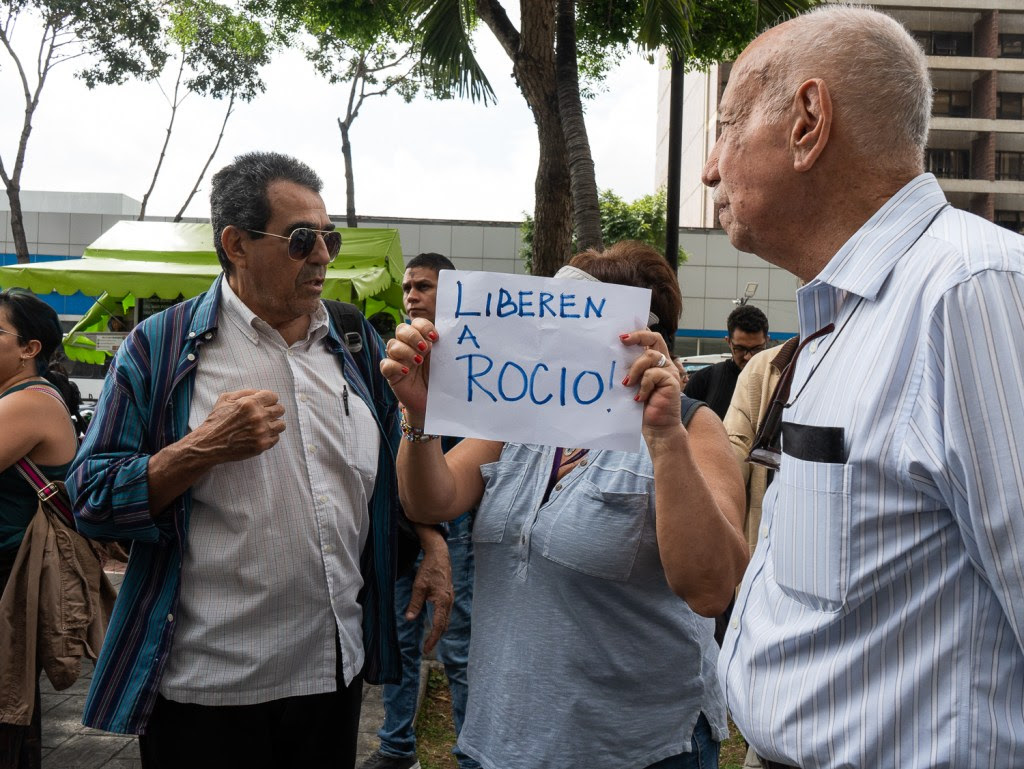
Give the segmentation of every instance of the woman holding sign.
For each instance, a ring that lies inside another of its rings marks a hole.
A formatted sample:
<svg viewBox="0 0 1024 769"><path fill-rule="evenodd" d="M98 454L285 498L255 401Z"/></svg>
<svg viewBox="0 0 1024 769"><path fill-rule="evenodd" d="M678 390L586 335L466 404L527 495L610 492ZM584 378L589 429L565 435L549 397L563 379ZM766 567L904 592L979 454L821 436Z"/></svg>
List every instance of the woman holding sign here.
<svg viewBox="0 0 1024 769"><path fill-rule="evenodd" d="M725 609L742 575L748 552L741 529L745 491L721 421L710 410L680 396L679 375L661 334L646 328L621 334L622 344L642 349L623 382L643 405L644 450L640 453L516 444L467 438L445 456L438 440L422 431L427 395L426 365L438 334L432 323L420 318L400 326L380 367L406 409L398 465L401 498L409 518L425 522L445 521L477 506L473 535L477 566L469 673L469 700L459 748L491 769L658 767L664 769L717 766L718 744L727 734L724 704L715 673L714 617ZM682 305L675 273L654 249L627 241L600 253L582 252L571 261L573 277L652 289L652 309L671 334Z"/></svg>

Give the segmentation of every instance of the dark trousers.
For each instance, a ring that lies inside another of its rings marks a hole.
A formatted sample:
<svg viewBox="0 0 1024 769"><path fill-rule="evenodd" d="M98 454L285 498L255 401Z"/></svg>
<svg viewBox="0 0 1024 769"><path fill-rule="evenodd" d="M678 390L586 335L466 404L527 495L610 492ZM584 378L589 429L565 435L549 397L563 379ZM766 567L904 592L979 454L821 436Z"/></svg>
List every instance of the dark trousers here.
<svg viewBox="0 0 1024 769"><path fill-rule="evenodd" d="M41 727L40 694L37 670L37 678L35 690L35 701L30 726L18 726L7 724L0 724L0 769L39 769L41 765ZM17 553L16 550L0 551L0 594L1 596L11 574Z"/></svg>
<svg viewBox="0 0 1024 769"><path fill-rule="evenodd" d="M349 686L330 693L285 698L255 705L237 706L206 706L174 702L159 696L145 735L140 735L139 742L143 769L224 769L229 766L250 769L281 769L311 767L350 769L354 768L362 695L362 676L358 675ZM339 686L344 687L343 678L339 675Z"/></svg>

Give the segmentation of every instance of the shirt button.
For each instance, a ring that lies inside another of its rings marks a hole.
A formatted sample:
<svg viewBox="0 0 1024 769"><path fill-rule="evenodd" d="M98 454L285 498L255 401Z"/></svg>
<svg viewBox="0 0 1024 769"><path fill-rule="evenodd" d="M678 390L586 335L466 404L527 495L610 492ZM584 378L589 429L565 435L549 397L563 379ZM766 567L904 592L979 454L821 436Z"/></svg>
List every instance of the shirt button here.
<svg viewBox="0 0 1024 769"><path fill-rule="evenodd" d="M587 465L588 463L589 462L585 459L581 461L580 466L582 467Z"/></svg>
<svg viewBox="0 0 1024 769"><path fill-rule="evenodd" d="M306 395L305 394L301 394L299 400L304 403L307 402L308 399Z"/></svg>
<svg viewBox="0 0 1024 769"><path fill-rule="evenodd" d="M554 490L559 491L562 489L562 485L563 484L559 483L555 485Z"/></svg>
<svg viewBox="0 0 1024 769"><path fill-rule="evenodd" d="M212 339L213 334L211 333L213 332L207 332L203 335L204 339L208 340Z"/></svg>
<svg viewBox="0 0 1024 769"><path fill-rule="evenodd" d="M196 337L196 333L194 332L189 332L188 337L190 339L192 339Z"/></svg>
<svg viewBox="0 0 1024 769"><path fill-rule="evenodd" d="M738 629L739 625L739 621L738 618L733 618L731 622L731 625L733 629Z"/></svg>
<svg viewBox="0 0 1024 769"><path fill-rule="evenodd" d="M326 495L321 495L319 496L318 497L318 502L322 503L326 503L327 499Z"/></svg>
<svg viewBox="0 0 1024 769"><path fill-rule="evenodd" d="M312 446L307 447L310 454L315 454L317 449L316 446Z"/></svg>
<svg viewBox="0 0 1024 769"><path fill-rule="evenodd" d="M190 353L186 356L188 361L194 361L196 357L194 354Z"/></svg>
<svg viewBox="0 0 1024 769"><path fill-rule="evenodd" d="M168 614L167 617L167 622L169 622L169 623L174 621L174 617L173 614Z"/></svg>
<svg viewBox="0 0 1024 769"><path fill-rule="evenodd" d="M323 551L326 554L331 554L333 553L335 549L333 545L328 544L324 546Z"/></svg>
<svg viewBox="0 0 1024 769"><path fill-rule="evenodd" d="M760 529L760 534L761 538L767 538L768 536L768 527L763 525Z"/></svg>

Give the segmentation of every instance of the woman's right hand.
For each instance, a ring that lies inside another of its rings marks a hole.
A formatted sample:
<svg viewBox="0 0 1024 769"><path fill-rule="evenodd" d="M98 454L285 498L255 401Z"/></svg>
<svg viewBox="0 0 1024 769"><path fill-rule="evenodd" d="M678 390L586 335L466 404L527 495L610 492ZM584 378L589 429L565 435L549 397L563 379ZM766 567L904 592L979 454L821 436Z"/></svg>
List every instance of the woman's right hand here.
<svg viewBox="0 0 1024 769"><path fill-rule="evenodd" d="M381 373L389 383L396 396L406 409L411 422L421 424L426 405L429 369L429 358L432 345L439 338L433 323L423 318L415 318L410 324L402 323L396 329L395 338L388 341L385 348L386 356L380 363Z"/></svg>

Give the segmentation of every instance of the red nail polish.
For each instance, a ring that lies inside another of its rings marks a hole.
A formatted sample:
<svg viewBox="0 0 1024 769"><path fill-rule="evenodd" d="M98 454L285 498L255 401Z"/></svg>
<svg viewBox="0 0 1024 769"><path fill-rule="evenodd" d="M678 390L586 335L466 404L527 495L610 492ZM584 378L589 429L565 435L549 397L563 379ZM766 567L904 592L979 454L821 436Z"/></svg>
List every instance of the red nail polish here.
<svg viewBox="0 0 1024 769"><path fill-rule="evenodd" d="M418 342L417 347L420 351L426 351L427 347L426 343L422 341Z"/></svg>
<svg viewBox="0 0 1024 769"><path fill-rule="evenodd" d="M622 383L623 386L628 386L630 379L628 375L627 376L623 378Z"/></svg>
<svg viewBox="0 0 1024 769"><path fill-rule="evenodd" d="M433 341L437 341L438 337L437 333L433 331L432 331L428 333L428 337Z"/></svg>
<svg viewBox="0 0 1024 769"><path fill-rule="evenodd" d="M402 369L401 370L404 375L407 375L409 373L409 369L406 367L402 367Z"/></svg>
<svg viewBox="0 0 1024 769"><path fill-rule="evenodd" d="M628 339L630 335L627 333L623 333L625 334L621 334L619 338L624 341Z"/></svg>
<svg viewBox="0 0 1024 769"><path fill-rule="evenodd" d="M637 394L634 398L634 401L638 402L640 401L640 397L638 392Z"/></svg>
<svg viewBox="0 0 1024 769"><path fill-rule="evenodd" d="M422 364L423 360L422 356L421 356L417 354L417 355L414 356L414 362L417 364Z"/></svg>

